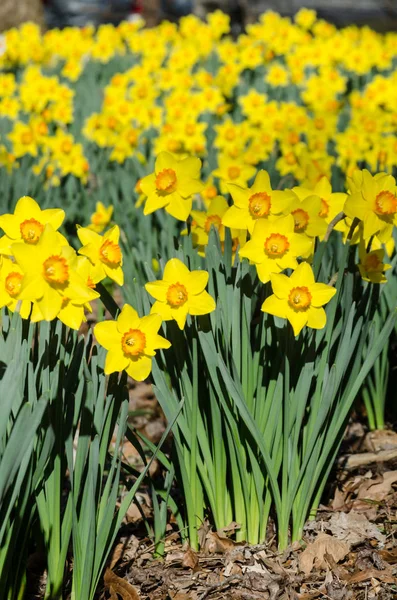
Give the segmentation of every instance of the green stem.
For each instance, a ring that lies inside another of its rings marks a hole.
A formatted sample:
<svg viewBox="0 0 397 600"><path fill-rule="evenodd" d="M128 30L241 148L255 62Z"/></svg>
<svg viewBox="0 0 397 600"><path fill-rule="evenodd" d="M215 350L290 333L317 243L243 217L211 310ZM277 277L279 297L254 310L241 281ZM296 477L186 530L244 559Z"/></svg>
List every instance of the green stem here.
<svg viewBox="0 0 397 600"><path fill-rule="evenodd" d="M197 332L194 323L192 326L192 346L193 350L192 354L193 370L193 380L191 404L191 442L190 461L189 478L191 482L191 492L195 513L194 518L195 520L194 531L190 533L192 534L191 545L194 550L198 550L197 528L196 521L199 511L198 512L199 507L201 512L202 507L197 504L201 501L198 497L198 488L197 459L197 433L198 411L198 369Z"/></svg>

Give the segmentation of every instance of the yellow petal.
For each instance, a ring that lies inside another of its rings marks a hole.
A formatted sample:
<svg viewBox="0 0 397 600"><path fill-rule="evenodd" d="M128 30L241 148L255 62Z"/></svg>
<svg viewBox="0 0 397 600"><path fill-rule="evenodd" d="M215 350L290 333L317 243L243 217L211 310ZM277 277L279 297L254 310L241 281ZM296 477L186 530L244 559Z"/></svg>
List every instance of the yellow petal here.
<svg viewBox="0 0 397 600"><path fill-rule="evenodd" d="M117 329L120 333L124 333L130 329L139 327L140 319L137 312L133 307L128 304L125 304L122 310L117 319Z"/></svg>
<svg viewBox="0 0 397 600"><path fill-rule="evenodd" d="M124 274L121 266L114 266L106 264L104 264L103 267L105 272L108 277L114 281L121 287L124 283Z"/></svg>
<svg viewBox="0 0 397 600"><path fill-rule="evenodd" d="M106 358L104 371L106 375L126 369L130 361L123 353L120 345L119 349L115 347L108 351Z"/></svg>
<svg viewBox="0 0 397 600"><path fill-rule="evenodd" d="M186 286L189 284L191 274L187 266L180 260L176 258L171 258L166 264L164 269L163 280L170 284L178 282Z"/></svg>
<svg viewBox="0 0 397 600"><path fill-rule="evenodd" d="M299 286L304 285L302 286L314 285L315 281L314 275L311 266L307 262L303 262L295 269L290 278L292 286Z"/></svg>
<svg viewBox="0 0 397 600"><path fill-rule="evenodd" d="M215 310L216 306L215 300L205 290L199 294L190 296L188 302L189 308L189 313L192 315L202 315L207 314Z"/></svg>
<svg viewBox="0 0 397 600"><path fill-rule="evenodd" d="M328 285L321 283L316 283L310 287L310 292L312 296L311 304L315 307L319 307L329 302L336 293L336 289Z"/></svg>
<svg viewBox="0 0 397 600"><path fill-rule="evenodd" d="M152 282L148 282L145 286L146 291L154 298L162 302L166 302L166 297L169 286L169 283L162 281L154 281Z"/></svg>
<svg viewBox="0 0 397 600"><path fill-rule="evenodd" d="M300 311L295 311L287 305L286 315L293 328L294 334L296 337L307 323L308 319L308 312L311 310L306 311L298 312Z"/></svg>
<svg viewBox="0 0 397 600"><path fill-rule="evenodd" d="M137 381L144 381L149 375L151 371L152 365L152 359L145 356L141 356L137 359L133 360L129 360L126 368L125 366L127 372L131 377Z"/></svg>
<svg viewBox="0 0 397 600"><path fill-rule="evenodd" d="M316 329L321 329L325 327L326 323L326 314L324 308L319 308L312 306L307 312L308 319L307 324L310 327Z"/></svg>
<svg viewBox="0 0 397 600"><path fill-rule="evenodd" d="M171 312L172 318L176 321L178 325L181 330L184 328L189 310L188 303L185 303L185 304L176 308L171 308Z"/></svg>
<svg viewBox="0 0 397 600"><path fill-rule="evenodd" d="M251 194L261 192L265 192L271 195L272 191L270 179L268 172L264 170L260 170L256 176L255 180L251 188Z"/></svg>
<svg viewBox="0 0 397 600"><path fill-rule="evenodd" d="M58 314L62 307L63 297L49 285L46 285L43 297L37 300L37 304L39 308L44 320L49 321L53 320Z"/></svg>
<svg viewBox="0 0 397 600"><path fill-rule="evenodd" d="M261 309L262 311L273 315L282 318L286 318L286 314L287 304L286 300L281 300L274 294L265 299L262 305Z"/></svg>
<svg viewBox="0 0 397 600"><path fill-rule="evenodd" d="M157 314L165 321L172 320L173 318L172 314L171 313L171 306L166 303L156 301L153 305L151 309L151 314Z"/></svg>
<svg viewBox="0 0 397 600"><path fill-rule="evenodd" d="M91 230L87 228L83 227L77 227L77 234L81 243L85 246L89 244L92 244L96 246L100 246L102 244L103 240L102 236Z"/></svg>
<svg viewBox="0 0 397 600"><path fill-rule="evenodd" d="M176 219L183 221L186 221L191 211L192 205L192 199L188 198L184 199L181 195L175 192L169 196L171 196L170 201L165 208L166 212L167 212Z"/></svg>
<svg viewBox="0 0 397 600"><path fill-rule="evenodd" d="M288 298L288 296L292 287L290 279L286 275L273 273L270 276L273 293L280 299L284 299Z"/></svg>
<svg viewBox="0 0 397 600"><path fill-rule="evenodd" d="M121 336L118 330L116 321L105 321L96 324L94 328L94 334L97 340L101 346L108 350L113 347L118 347L121 343Z"/></svg>
<svg viewBox="0 0 397 600"><path fill-rule="evenodd" d="M199 294L204 290L208 283L209 275L207 271L199 270L194 270L189 275L189 281L187 285L187 289L189 293L194 295Z"/></svg>
<svg viewBox="0 0 397 600"><path fill-rule="evenodd" d="M62 224L64 220L65 216L65 211L61 209L44 209L41 214L41 222L50 224L56 231Z"/></svg>

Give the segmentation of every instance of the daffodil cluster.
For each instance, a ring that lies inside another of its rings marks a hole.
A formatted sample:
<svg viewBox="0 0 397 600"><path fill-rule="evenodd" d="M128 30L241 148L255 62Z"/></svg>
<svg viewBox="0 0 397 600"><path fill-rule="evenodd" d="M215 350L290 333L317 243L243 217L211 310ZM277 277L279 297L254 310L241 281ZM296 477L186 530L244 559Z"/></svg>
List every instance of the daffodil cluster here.
<svg viewBox="0 0 397 600"><path fill-rule="evenodd" d="M317 17L314 11L302 9L293 20L269 11L236 40L231 39L229 18L217 10L204 23L192 15L182 18L179 25L165 22L152 29L145 29L143 21L77 29L51 30L43 34L31 23L5 33L4 50L0 57L0 114L7 126L7 134L0 148L0 167L12 171L24 156L30 157L35 175L43 178L48 187L58 186L69 175L90 186L91 161L103 153L112 162L123 164L130 158L145 166L151 153L170 152L177 159L195 156L203 159L210 186L215 176L215 193L225 193L227 180L240 186L250 180L254 168L275 168L280 177L289 176L303 186L314 185L323 177L342 173L351 176L357 165L391 173L397 166L396 117L397 80L396 75L397 37L395 33L379 34L368 28L349 27L340 29ZM120 70L87 93L92 97L103 96L102 105L80 113L80 107L75 105L77 87L89 87L96 78L96 64L112 63L112 74L115 61L120 61Z"/></svg>
<svg viewBox="0 0 397 600"><path fill-rule="evenodd" d="M385 273L390 267L384 260L386 250L390 257L394 250L393 230L397 222L397 189L395 179L386 173L379 173L373 176L366 170L356 170L347 181L349 193L333 192L331 184L324 175L314 186L296 186L290 189L272 190L269 174L263 170L250 172L243 180L237 177L237 165L226 170L223 182L225 193L210 200L205 196L206 186L199 183L199 160L190 158L177 159L170 153L162 152L156 160L155 172L141 180L140 187L145 204L145 215L163 207L176 219L185 221L190 212L189 225L193 243L201 256L205 255L211 228L218 230L220 244L224 245L226 232L229 228L234 257L237 250L241 259L247 259L255 266L258 278L264 284L271 282L279 291L264 302L262 310L289 319L297 336L305 324L314 328L323 328L326 322L323 306L331 299L336 290L323 284L315 284L310 264L318 243L327 239L333 230L339 231L340 243L349 239L349 243L359 243L358 271L364 280L374 283L386 283ZM166 287L159 289L148 284L147 289L159 302L164 300ZM168 303L162 314L166 318L176 318L172 311L179 306ZM205 210L192 209L193 202L206 206ZM282 273L289 269L293 271L290 280ZM181 275L177 288L185 299L180 284L183 280ZM280 282L284 282L284 292L280 293ZM321 290L321 295L316 297L316 290Z"/></svg>
<svg viewBox="0 0 397 600"><path fill-rule="evenodd" d="M4 233L0 240L0 307L6 307L12 311L19 311L23 318L29 318L33 322L44 320L49 321L58 318L69 327L77 330L86 319L86 313L92 311L90 303L100 297L95 288L97 283L108 277L119 284L123 284L122 255L119 243L119 228L115 225L102 236L88 228L79 228L78 235L83 245L78 254L59 231L66 215L62 209L41 209L37 202L30 197L24 196L18 200L13 214L4 214L0 216L0 227Z"/></svg>

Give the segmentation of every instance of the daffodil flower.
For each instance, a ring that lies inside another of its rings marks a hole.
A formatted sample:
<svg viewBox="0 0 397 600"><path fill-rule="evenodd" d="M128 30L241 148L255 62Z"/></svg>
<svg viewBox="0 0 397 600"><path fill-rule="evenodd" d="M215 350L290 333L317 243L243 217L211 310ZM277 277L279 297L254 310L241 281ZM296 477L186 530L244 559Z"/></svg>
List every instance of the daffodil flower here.
<svg viewBox="0 0 397 600"><path fill-rule="evenodd" d="M385 173L380 173L373 177L365 168L362 172L356 173L349 183L353 193L347 197L344 209L347 216L351 218L357 218L363 221L365 241L376 234L381 242L387 242L391 237L393 226L397 226L397 189L394 177Z"/></svg>
<svg viewBox="0 0 397 600"><path fill-rule="evenodd" d="M188 314L195 315L203 315L212 312L216 306L214 299L205 290L209 277L208 272L199 270L191 271L177 258L173 258L167 262L164 271L163 280L159 281L150 282L145 285L145 288L156 300L152 307L151 312L161 315L162 319L166 321L174 319L181 330L184 328Z"/></svg>
<svg viewBox="0 0 397 600"><path fill-rule="evenodd" d="M108 226L111 220L113 212L113 206L106 207L102 202L96 202L96 211L92 214L90 219L91 221L90 225L88 225L88 229L100 233Z"/></svg>
<svg viewBox="0 0 397 600"><path fill-rule="evenodd" d="M102 236L88 228L78 227L77 232L80 241L84 246L77 251L82 255L88 257L93 266L92 275L93 282L97 283L101 281L107 276L119 285L123 285L124 281L124 275L122 269L123 259L121 249L118 243L120 235L119 227L115 225Z"/></svg>
<svg viewBox="0 0 397 600"><path fill-rule="evenodd" d="M166 212L175 218L182 221L186 221L190 213L192 206L192 196L202 190L203 185L200 179L200 175L201 163L200 159L193 157L188 157L181 160L176 159L173 155L167 152L161 152L158 156L156 160L154 173L143 178L140 182L140 189L147 197L143 214L147 215L161 208L165 208Z"/></svg>
<svg viewBox="0 0 397 600"><path fill-rule="evenodd" d="M272 190L269 176L266 171L260 170L257 175L253 184L250 188L237 185L233 183L228 183L227 186L233 199L234 205L229 208L223 216L222 223L228 227L247 229L251 235L255 225L258 220L287 214L288 209L292 202L296 197L293 192L286 190L287 191Z"/></svg>
<svg viewBox="0 0 397 600"><path fill-rule="evenodd" d="M312 241L307 237L299 234L295 232L295 222L292 214L285 217L281 217L271 222L263 219L258 220L254 228L251 240L246 243L240 251L240 256L249 259L256 267L259 279L264 283L268 282L272 273L278 273L287 268L295 269L298 265L297 261L297 257L306 255L310 250L312 246Z"/></svg>
<svg viewBox="0 0 397 600"><path fill-rule="evenodd" d="M22 318L27 318L31 310L31 302L26 300L22 301L19 300L19 296L22 286L24 275L22 270L14 261L7 257L0 257L0 308L6 307L13 312L18 310Z"/></svg>
<svg viewBox="0 0 397 600"><path fill-rule="evenodd" d="M57 234L50 225L46 225L36 245L21 243L12 244L11 249L17 263L24 274L18 298L22 300L36 301L43 319L50 321L56 317L62 308L65 298L83 303L88 302L99 297L99 294L89 287L76 270L77 262L77 255L71 246L62 245Z"/></svg>
<svg viewBox="0 0 397 600"><path fill-rule="evenodd" d="M32 198L28 196L23 196L18 200L13 214L4 214L0 216L0 229L1 227L6 235L0 238L0 254L11 254L10 248L12 244L20 241L30 245L37 244L47 223L55 230L61 226L65 217L65 212L61 209L46 209L42 210L36 201ZM58 234L63 240L66 246L68 241L59 234Z"/></svg>
<svg viewBox="0 0 397 600"><path fill-rule="evenodd" d="M385 251L383 248L375 248L368 252L366 250L364 237L361 237L359 245L359 257L360 261L358 265L357 265L361 276L363 280L379 284L386 283L387 279L383 272L390 269L392 265L384 263Z"/></svg>
<svg viewBox="0 0 397 600"><path fill-rule="evenodd" d="M162 348L166 349L170 347L170 342L158 334L162 321L161 316L154 314L140 318L135 310L127 303L123 308L116 321L106 321L95 324L94 334L98 342L108 351L105 363L105 374L126 370L131 377L138 381L142 381L149 376L152 366L152 358L156 355L156 350Z"/></svg>
<svg viewBox="0 0 397 600"><path fill-rule="evenodd" d="M315 282L313 271L308 263L302 262L295 270L290 277L282 274L272 274L270 278L274 294L267 298L261 306L262 311L287 320L291 323L296 337L305 325L315 329L323 329L326 324L326 313L322 307L329 302L336 293L336 289L328 285Z"/></svg>

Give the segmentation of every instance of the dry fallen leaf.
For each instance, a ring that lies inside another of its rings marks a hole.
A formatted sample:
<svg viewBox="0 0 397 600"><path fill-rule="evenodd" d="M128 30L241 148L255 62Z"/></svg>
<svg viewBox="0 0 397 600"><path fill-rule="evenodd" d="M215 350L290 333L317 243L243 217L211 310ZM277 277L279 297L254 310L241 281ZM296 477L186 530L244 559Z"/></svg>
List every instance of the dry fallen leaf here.
<svg viewBox="0 0 397 600"><path fill-rule="evenodd" d="M368 520L365 515L355 512L345 513L341 512L332 515L327 527L337 539L344 541L350 546L357 544L365 540L372 539L377 539L379 542L384 543L386 538L379 530L376 525Z"/></svg>
<svg viewBox="0 0 397 600"><path fill-rule="evenodd" d="M391 430L388 430L377 430L368 432L365 437L363 445L367 449L371 452L377 452L385 450L397 449L397 433Z"/></svg>
<svg viewBox="0 0 397 600"><path fill-rule="evenodd" d="M194 570L197 568L199 562L197 554L189 547L184 553L182 560L182 566Z"/></svg>
<svg viewBox="0 0 397 600"><path fill-rule="evenodd" d="M124 579L121 578L116 575L109 568L105 570L104 579L104 583L110 594L110 600L118 600L118 595L124 600L139 600L139 596L135 588Z"/></svg>
<svg viewBox="0 0 397 600"><path fill-rule="evenodd" d="M361 500L371 500L377 502L383 501L392 490L392 484L397 481L397 471L388 471L373 480L362 482L358 491L357 498Z"/></svg>
<svg viewBox="0 0 397 600"><path fill-rule="evenodd" d="M397 582L397 578L392 576L389 571L383 570L372 569L368 569L364 571L359 571L349 576L346 580L347 584L359 583L367 580L372 578L376 578L383 582L392 584Z"/></svg>
<svg viewBox="0 0 397 600"><path fill-rule="evenodd" d="M211 532L211 531L206 534L205 549L206 551L212 554L215 553L221 553L223 554L237 546L245 545L244 544L235 542L229 538L218 535L216 532Z"/></svg>
<svg viewBox="0 0 397 600"><path fill-rule="evenodd" d="M217 531L217 533L221 536L230 533L228 534L233 533L237 530L241 529L241 524L238 523L234 521L232 521L229 525Z"/></svg>
<svg viewBox="0 0 397 600"><path fill-rule="evenodd" d="M329 554L337 562L343 560L349 552L349 547L346 543L336 539L333 537L324 533L320 533L315 541L307 546L307 547L299 557L299 568L307 575L312 571L313 567L320 569L326 568L325 554Z"/></svg>
<svg viewBox="0 0 397 600"><path fill-rule="evenodd" d="M139 541L137 537L132 535L128 538L123 540L115 547L111 556L110 568L112 571L114 567L118 562L121 558L125 561L131 561L135 558L137 551L139 547Z"/></svg>

